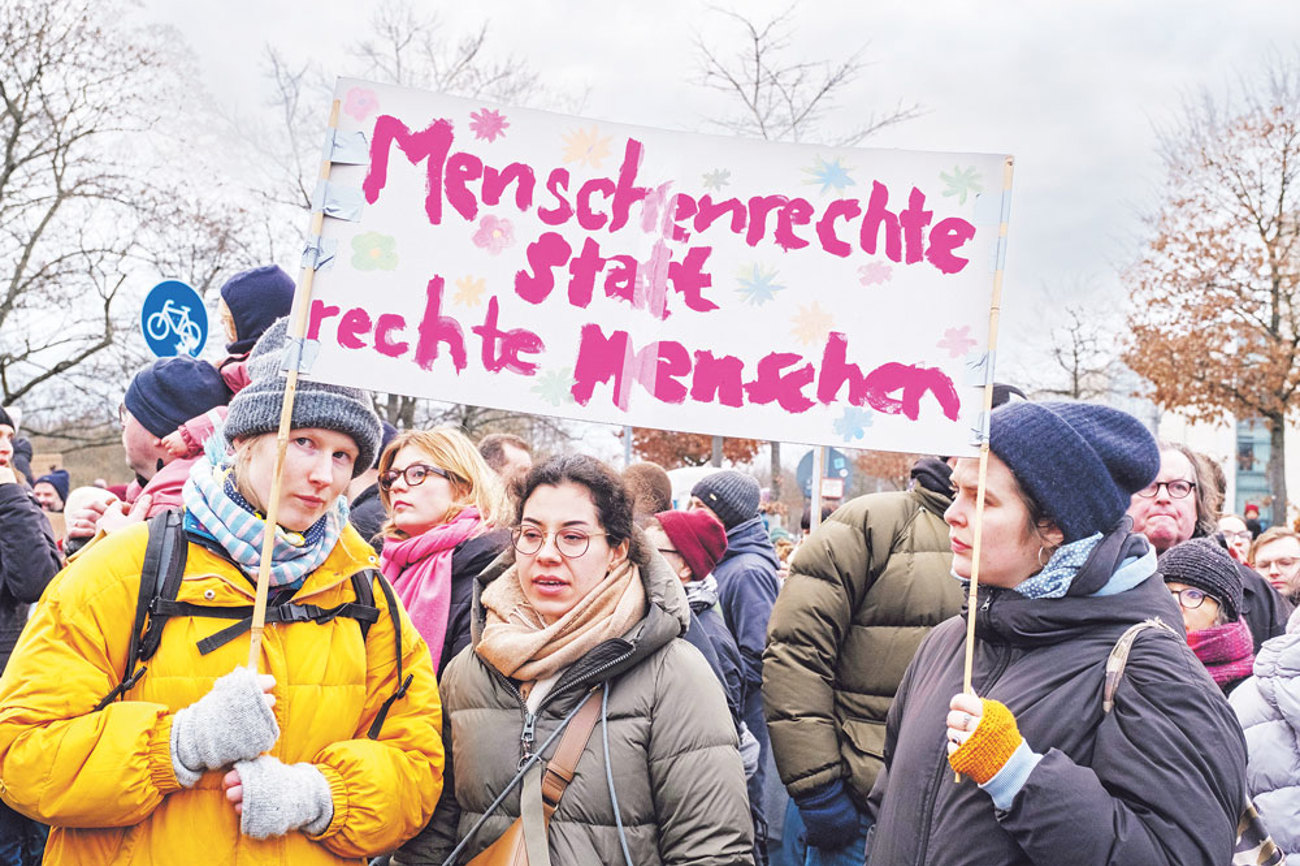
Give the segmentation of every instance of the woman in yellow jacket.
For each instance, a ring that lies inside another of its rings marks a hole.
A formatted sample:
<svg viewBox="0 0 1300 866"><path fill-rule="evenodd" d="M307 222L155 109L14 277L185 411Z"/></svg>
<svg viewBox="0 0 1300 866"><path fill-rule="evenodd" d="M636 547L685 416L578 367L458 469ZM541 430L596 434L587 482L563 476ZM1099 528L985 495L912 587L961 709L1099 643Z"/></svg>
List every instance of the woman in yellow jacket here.
<svg viewBox="0 0 1300 866"><path fill-rule="evenodd" d="M213 449L197 464L184 490L185 565L175 607L142 677L101 710L97 705L137 666L129 654L149 528L142 525L115 533L88 548L52 582L0 681L0 797L18 811L51 825L46 864L354 864L395 847L427 823L442 788L441 710L428 650L402 609L376 583L367 617L353 577L378 565L372 550L348 524L344 492L353 475L372 464L381 430L365 393L306 381L299 385L279 500L270 606L285 616L269 617L259 659L260 676L246 669L247 647L238 619L219 618L204 609L251 606L276 450L275 434L285 382L278 374L285 338L283 319L257 345L248 365L253 382L232 400L224 434L234 451ZM331 618L329 609L352 604Z"/></svg>

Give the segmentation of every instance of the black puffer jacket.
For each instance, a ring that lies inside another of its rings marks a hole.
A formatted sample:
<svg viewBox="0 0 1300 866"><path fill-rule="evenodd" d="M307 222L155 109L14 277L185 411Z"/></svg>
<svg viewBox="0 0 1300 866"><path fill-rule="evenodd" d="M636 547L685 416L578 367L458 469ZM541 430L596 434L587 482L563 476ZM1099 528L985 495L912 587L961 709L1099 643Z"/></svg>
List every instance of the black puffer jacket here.
<svg viewBox="0 0 1300 866"><path fill-rule="evenodd" d="M507 528L499 528L466 540L454 548L452 558L451 593L448 623L438 671L445 671L451 659L471 643L472 602L475 580L509 544L510 534Z"/></svg>
<svg viewBox="0 0 1300 866"><path fill-rule="evenodd" d="M60 557L48 522L25 486L20 483L0 484L0 672L4 668L26 622L29 604L38 601L47 584L61 567Z"/></svg>
<svg viewBox="0 0 1300 866"><path fill-rule="evenodd" d="M1008 590L980 588L974 673L975 692L1008 705L1029 747L1043 756L1006 812L996 811L990 796L967 778L955 784L944 744L950 697L962 690L965 614L946 621L930 634L909 668L888 718L885 767L871 795L878 819L869 847L869 865L928 864L987 866L994 864L1163 864L1167 866L1221 866L1231 860L1237 820L1244 799L1245 743L1226 699L1179 636L1157 629L1144 630L1135 642L1111 714L1102 714L1105 659L1128 626L1156 615L1182 632L1181 615L1150 559L1130 559L1147 548L1144 538L1115 533L1094 551L1064 598L1034 600ZM1124 578L1142 580L1127 591L1095 597L1122 566Z"/></svg>

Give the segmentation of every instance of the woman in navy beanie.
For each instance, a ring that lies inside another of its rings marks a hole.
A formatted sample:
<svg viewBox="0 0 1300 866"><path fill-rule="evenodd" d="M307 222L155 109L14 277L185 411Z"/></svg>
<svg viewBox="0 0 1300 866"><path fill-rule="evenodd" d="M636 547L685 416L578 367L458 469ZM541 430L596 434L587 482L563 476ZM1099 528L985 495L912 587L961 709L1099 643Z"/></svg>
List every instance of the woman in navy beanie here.
<svg viewBox="0 0 1300 866"><path fill-rule="evenodd" d="M1155 553L1125 515L1131 495L1156 477L1161 457L1153 437L1135 418L1116 410L1086 403L1024 403L1009 404L992 414L976 608L941 624L925 640L900 685L882 744L886 765L871 795L877 821L868 847L871 866L925 862L949 864L1222 864L1231 860L1244 793L1245 749L1241 731L1223 695L1183 639L1181 614L1157 571ZM969 583L973 563L978 460L963 457L953 470L954 500L947 514L955 578ZM1165 626L1138 631L1111 709L1102 707L1107 657L1129 628L1157 617ZM976 616L972 695L962 693L967 616Z"/></svg>

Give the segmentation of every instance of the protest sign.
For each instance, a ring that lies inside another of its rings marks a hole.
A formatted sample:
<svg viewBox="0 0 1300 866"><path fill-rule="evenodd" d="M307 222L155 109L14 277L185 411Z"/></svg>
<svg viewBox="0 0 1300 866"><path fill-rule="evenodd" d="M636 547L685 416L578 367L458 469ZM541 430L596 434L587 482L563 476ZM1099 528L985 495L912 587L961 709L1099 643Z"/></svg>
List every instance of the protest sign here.
<svg viewBox="0 0 1300 866"><path fill-rule="evenodd" d="M617 424L830 445L949 454L973 453L988 372L989 310L1004 247L1009 171L1006 156L854 149L783 144L663 131L496 105L342 78L335 89L342 111L326 149L334 165L315 197L325 228L309 245L307 266L316 268L306 337L319 343L304 375L324 381L464 403Z"/></svg>

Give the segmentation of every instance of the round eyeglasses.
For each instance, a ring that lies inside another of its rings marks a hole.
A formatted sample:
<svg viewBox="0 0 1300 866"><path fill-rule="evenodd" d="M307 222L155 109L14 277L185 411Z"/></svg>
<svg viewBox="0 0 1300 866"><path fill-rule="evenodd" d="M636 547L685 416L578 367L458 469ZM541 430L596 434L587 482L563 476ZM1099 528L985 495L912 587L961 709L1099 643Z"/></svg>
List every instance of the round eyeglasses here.
<svg viewBox="0 0 1300 866"><path fill-rule="evenodd" d="M1181 479L1164 482L1154 482L1147 487L1137 492L1138 496L1145 498L1154 498L1158 495L1160 487L1164 487L1171 499L1183 499L1189 495L1197 485L1193 482Z"/></svg>
<svg viewBox="0 0 1300 866"><path fill-rule="evenodd" d="M1171 590L1171 594L1177 598L1178 602L1183 609L1193 610L1202 606L1208 595L1200 589L1187 587L1180 590Z"/></svg>
<svg viewBox="0 0 1300 866"><path fill-rule="evenodd" d="M581 557L589 550L591 537L606 536L606 532L590 532L575 528L564 528L553 533L531 526L515 527L511 533L512 545L518 553L528 556L537 554L545 545L548 537L553 537L556 550L563 557L572 559Z"/></svg>
<svg viewBox="0 0 1300 866"><path fill-rule="evenodd" d="M381 488L386 491L390 490L400 477L408 487L415 487L420 485L432 474L454 482L456 478L453 474L443 469L425 464L416 463L409 466L402 470L390 469L380 475L378 481Z"/></svg>

